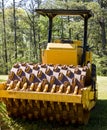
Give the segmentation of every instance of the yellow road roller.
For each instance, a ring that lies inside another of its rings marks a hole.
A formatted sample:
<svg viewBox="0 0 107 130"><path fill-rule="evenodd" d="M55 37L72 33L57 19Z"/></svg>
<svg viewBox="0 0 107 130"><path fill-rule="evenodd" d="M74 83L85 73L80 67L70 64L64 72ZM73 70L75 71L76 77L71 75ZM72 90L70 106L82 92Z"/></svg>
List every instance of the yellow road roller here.
<svg viewBox="0 0 107 130"><path fill-rule="evenodd" d="M42 59L42 63L16 63L12 68L9 73L7 81L4 83L0 83L0 99L6 106L7 111L9 116L11 117L36 120L41 119L45 121L54 121L63 122L66 124L70 123L87 124L89 119L90 112L95 105L97 99L96 70L96 66L92 62L92 52L88 49L87 40L87 33L88 19L92 16L92 12L89 10L76 10L54 9L36 9L36 12L45 17L48 17L49 21L48 36L48 40L47 44L46 49L42 49L42 53L41 55ZM57 15L64 16L69 16L80 15L84 22L84 36L83 41L76 40L72 41L68 39L60 39L52 40L52 30L53 20Z"/></svg>

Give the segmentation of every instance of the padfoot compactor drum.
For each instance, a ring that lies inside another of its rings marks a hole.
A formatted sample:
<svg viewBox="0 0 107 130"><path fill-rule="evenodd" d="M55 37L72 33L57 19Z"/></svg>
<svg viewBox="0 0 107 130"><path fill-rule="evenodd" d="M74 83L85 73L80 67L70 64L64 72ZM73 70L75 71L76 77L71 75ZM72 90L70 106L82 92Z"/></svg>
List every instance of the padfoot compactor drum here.
<svg viewBox="0 0 107 130"><path fill-rule="evenodd" d="M38 64L30 63L16 63L12 68L9 74L7 82L3 83L0 83L0 99L5 103L9 116L17 118L30 119L41 119L46 121L51 120L49 121L54 121L63 122L67 124L69 123L73 123L88 124L89 114L91 110L95 105L97 97L96 80L96 68L94 64L92 64L92 56L91 52L87 48L87 21L91 15L91 11L87 10L61 10L37 9L36 11L44 16L47 16L49 19L49 31L47 48L44 50L42 50L42 63L36 63ZM61 40L56 40L53 42L51 42L52 28L52 19L57 15L81 15L84 19L84 37L83 44L81 41Z"/></svg>

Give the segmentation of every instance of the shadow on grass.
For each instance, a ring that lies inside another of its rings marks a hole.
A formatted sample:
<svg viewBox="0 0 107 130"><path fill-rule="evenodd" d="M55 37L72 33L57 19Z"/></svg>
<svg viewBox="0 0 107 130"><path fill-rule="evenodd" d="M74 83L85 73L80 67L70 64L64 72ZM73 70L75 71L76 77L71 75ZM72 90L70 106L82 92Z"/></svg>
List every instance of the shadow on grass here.
<svg viewBox="0 0 107 130"><path fill-rule="evenodd" d="M84 126L85 125L73 125L71 124L67 125L61 124L54 122L45 122L40 120L36 121L27 121L19 119L12 120L11 118L6 120L5 118L5 124L9 125L10 129L7 130L12 130L38 130L107 130L107 100L98 100L96 106L91 112L90 119L88 124ZM5 130L4 128L3 130Z"/></svg>
<svg viewBox="0 0 107 130"><path fill-rule="evenodd" d="M88 126L90 126L90 128L97 128L94 130L107 130L107 100L98 100L96 105L92 112L91 113L91 114Z"/></svg>

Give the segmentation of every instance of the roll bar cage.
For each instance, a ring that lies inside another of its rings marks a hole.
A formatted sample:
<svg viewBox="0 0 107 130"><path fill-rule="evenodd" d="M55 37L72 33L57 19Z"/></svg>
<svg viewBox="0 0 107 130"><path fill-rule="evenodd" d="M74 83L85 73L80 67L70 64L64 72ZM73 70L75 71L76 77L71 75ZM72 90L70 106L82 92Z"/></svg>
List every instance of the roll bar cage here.
<svg viewBox="0 0 107 130"><path fill-rule="evenodd" d="M84 32L83 45L83 49L82 64L81 62L82 66L85 61L87 46L87 33L88 19L92 16L94 15L92 14L91 10L72 10L66 9L68 10L62 9L36 9L36 12L44 16L47 16L49 18L49 22L48 37L48 42L51 42L52 36L52 28L53 18L58 15L62 16L60 15L66 15L68 16L73 15L77 15L81 16L84 20Z"/></svg>

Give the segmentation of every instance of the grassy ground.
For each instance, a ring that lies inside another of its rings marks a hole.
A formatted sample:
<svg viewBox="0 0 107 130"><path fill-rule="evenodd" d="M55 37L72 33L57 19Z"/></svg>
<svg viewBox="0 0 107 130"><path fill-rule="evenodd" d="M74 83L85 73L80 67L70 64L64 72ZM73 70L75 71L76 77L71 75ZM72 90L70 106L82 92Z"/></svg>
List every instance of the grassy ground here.
<svg viewBox="0 0 107 130"><path fill-rule="evenodd" d="M0 75L0 82L7 80L8 76L6 75Z"/></svg>
<svg viewBox="0 0 107 130"><path fill-rule="evenodd" d="M63 125L54 123L50 123L42 121L28 121L16 119L12 119L7 116L7 111L6 113L5 107L1 102L0 105L0 130L107 130L107 77L100 77L99 75L98 80L98 98L99 96L96 106L91 113L90 118L88 125L84 126L83 125L79 126L75 125ZM7 76L0 76L0 81L6 80Z"/></svg>

